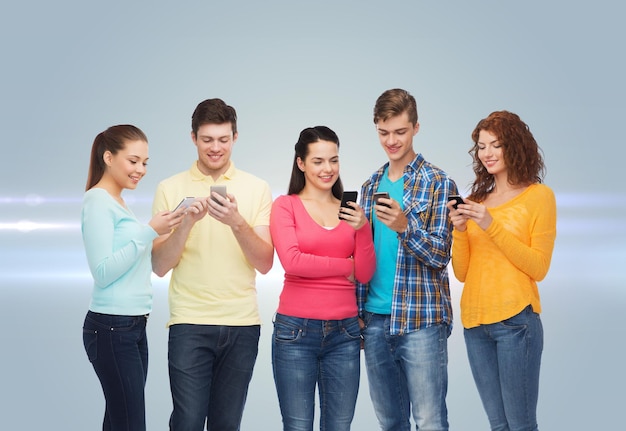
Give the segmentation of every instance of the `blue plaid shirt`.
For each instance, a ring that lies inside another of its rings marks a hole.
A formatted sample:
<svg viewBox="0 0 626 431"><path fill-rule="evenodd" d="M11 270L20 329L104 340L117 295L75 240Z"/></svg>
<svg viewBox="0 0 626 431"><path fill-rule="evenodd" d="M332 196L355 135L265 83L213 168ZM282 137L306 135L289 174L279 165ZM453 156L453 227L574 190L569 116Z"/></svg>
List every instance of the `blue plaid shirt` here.
<svg viewBox="0 0 626 431"><path fill-rule="evenodd" d="M449 219L446 204L449 195L458 193L456 185L445 172L426 161L420 153L404 170L403 203L404 212L408 220L408 226L405 232L398 234L399 244L396 262L391 314L390 335L400 335L445 322L452 330L452 310L447 267L449 262L452 239L452 225ZM372 175L363 185L361 191L361 204L368 219L372 221L373 194L377 189L388 163ZM357 298L360 315L364 310L369 284L357 283Z"/></svg>

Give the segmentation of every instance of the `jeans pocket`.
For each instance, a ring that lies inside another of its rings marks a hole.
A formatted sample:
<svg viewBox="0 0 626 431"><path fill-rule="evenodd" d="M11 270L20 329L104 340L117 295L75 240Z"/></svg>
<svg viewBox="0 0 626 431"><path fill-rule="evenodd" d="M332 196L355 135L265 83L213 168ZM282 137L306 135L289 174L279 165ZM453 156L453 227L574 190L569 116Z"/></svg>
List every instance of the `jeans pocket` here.
<svg viewBox="0 0 626 431"><path fill-rule="evenodd" d="M342 332L350 339L360 339L361 337L361 330L358 321L358 319L355 319L354 322L351 322L343 327L343 331Z"/></svg>
<svg viewBox="0 0 626 431"><path fill-rule="evenodd" d="M84 347L88 357L89 361L93 363L97 358L97 337L98 335L97 330L83 328L83 341Z"/></svg>
<svg viewBox="0 0 626 431"><path fill-rule="evenodd" d="M273 337L276 342L293 342L297 341L300 337L302 332L301 329L292 325L284 324L278 321L274 322L274 330Z"/></svg>

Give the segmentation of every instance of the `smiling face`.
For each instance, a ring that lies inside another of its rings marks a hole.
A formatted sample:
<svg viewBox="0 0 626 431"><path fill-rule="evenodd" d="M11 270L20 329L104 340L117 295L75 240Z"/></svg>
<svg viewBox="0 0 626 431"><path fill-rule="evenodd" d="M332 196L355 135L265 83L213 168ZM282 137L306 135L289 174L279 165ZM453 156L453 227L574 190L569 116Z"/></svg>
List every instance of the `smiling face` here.
<svg viewBox="0 0 626 431"><path fill-rule="evenodd" d="M148 143L142 140L126 141L124 148L113 155L109 150L104 153L103 158L107 167L106 173L113 181L117 188L121 189L135 189L138 183L146 173L146 169L148 158Z"/></svg>
<svg viewBox="0 0 626 431"><path fill-rule="evenodd" d="M416 155L413 146L413 137L419 132L419 123L413 124L409 119L407 112L403 112L402 114L388 118L387 120L379 120L376 124L379 140L382 147L387 155L391 164L405 165L411 162Z"/></svg>
<svg viewBox="0 0 626 431"><path fill-rule="evenodd" d="M226 171L230 165L230 159L233 147L237 137L237 133L233 133L231 123L215 124L202 124L198 129L197 134L191 133L192 139L197 148L198 154L198 168L204 175L211 176L216 179Z"/></svg>
<svg viewBox="0 0 626 431"><path fill-rule="evenodd" d="M308 144L308 153L304 160L298 157L297 162L299 168L304 173L305 181L305 187L311 187L322 190L331 190L339 176L339 166L338 145L334 142L323 140Z"/></svg>
<svg viewBox="0 0 626 431"><path fill-rule="evenodd" d="M480 130L477 145L477 156L489 174L490 174L495 176L505 174L506 176L507 168L504 158L504 154L502 145L494 134L485 130Z"/></svg>

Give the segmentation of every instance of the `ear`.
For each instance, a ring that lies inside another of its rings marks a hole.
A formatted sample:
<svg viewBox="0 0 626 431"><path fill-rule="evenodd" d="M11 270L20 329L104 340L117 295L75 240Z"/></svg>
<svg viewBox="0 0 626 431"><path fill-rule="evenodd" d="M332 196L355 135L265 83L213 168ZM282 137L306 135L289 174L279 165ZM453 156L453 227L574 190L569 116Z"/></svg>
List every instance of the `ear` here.
<svg viewBox="0 0 626 431"><path fill-rule="evenodd" d="M235 132L233 135L233 144L237 141L238 137L238 132Z"/></svg>
<svg viewBox="0 0 626 431"><path fill-rule="evenodd" d="M419 122L416 122L415 126L414 127L414 131L413 136L415 136L419 131L420 126Z"/></svg>
<svg viewBox="0 0 626 431"><path fill-rule="evenodd" d="M296 162L299 169L303 172L305 171L305 167L304 163L300 157L297 157Z"/></svg>
<svg viewBox="0 0 626 431"><path fill-rule="evenodd" d="M193 131L191 131L191 138L193 143L197 146L197 136L195 132Z"/></svg>
<svg viewBox="0 0 626 431"><path fill-rule="evenodd" d="M111 166L113 154L112 155L111 151L108 150L104 152L103 157L104 164L110 167Z"/></svg>

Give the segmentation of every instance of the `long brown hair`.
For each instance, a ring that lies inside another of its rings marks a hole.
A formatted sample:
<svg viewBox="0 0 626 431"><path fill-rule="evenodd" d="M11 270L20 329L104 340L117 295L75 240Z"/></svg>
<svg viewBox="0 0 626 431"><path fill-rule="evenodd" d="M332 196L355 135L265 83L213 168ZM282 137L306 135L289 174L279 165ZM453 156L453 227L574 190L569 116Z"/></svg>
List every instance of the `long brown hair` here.
<svg viewBox="0 0 626 431"><path fill-rule="evenodd" d="M480 120L471 135L474 145L469 152L473 159L473 169L476 177L471 187L470 199L480 202L492 191L495 185L495 179L493 175L489 174L478 157L478 144L479 134L481 130L487 131L495 136L502 147L504 160L507 168L508 182L513 185L527 185L535 183L541 183L545 174L545 167L541 150L526 123L523 122L517 114L507 111L494 111L486 118Z"/></svg>
<svg viewBox="0 0 626 431"><path fill-rule="evenodd" d="M147 137L140 129L132 125L118 125L110 127L97 135L92 145L86 190L88 190L95 186L103 177L105 170L105 165L103 157L105 152L109 150L112 154L116 154L121 150L125 148L127 142L141 140L147 143Z"/></svg>

